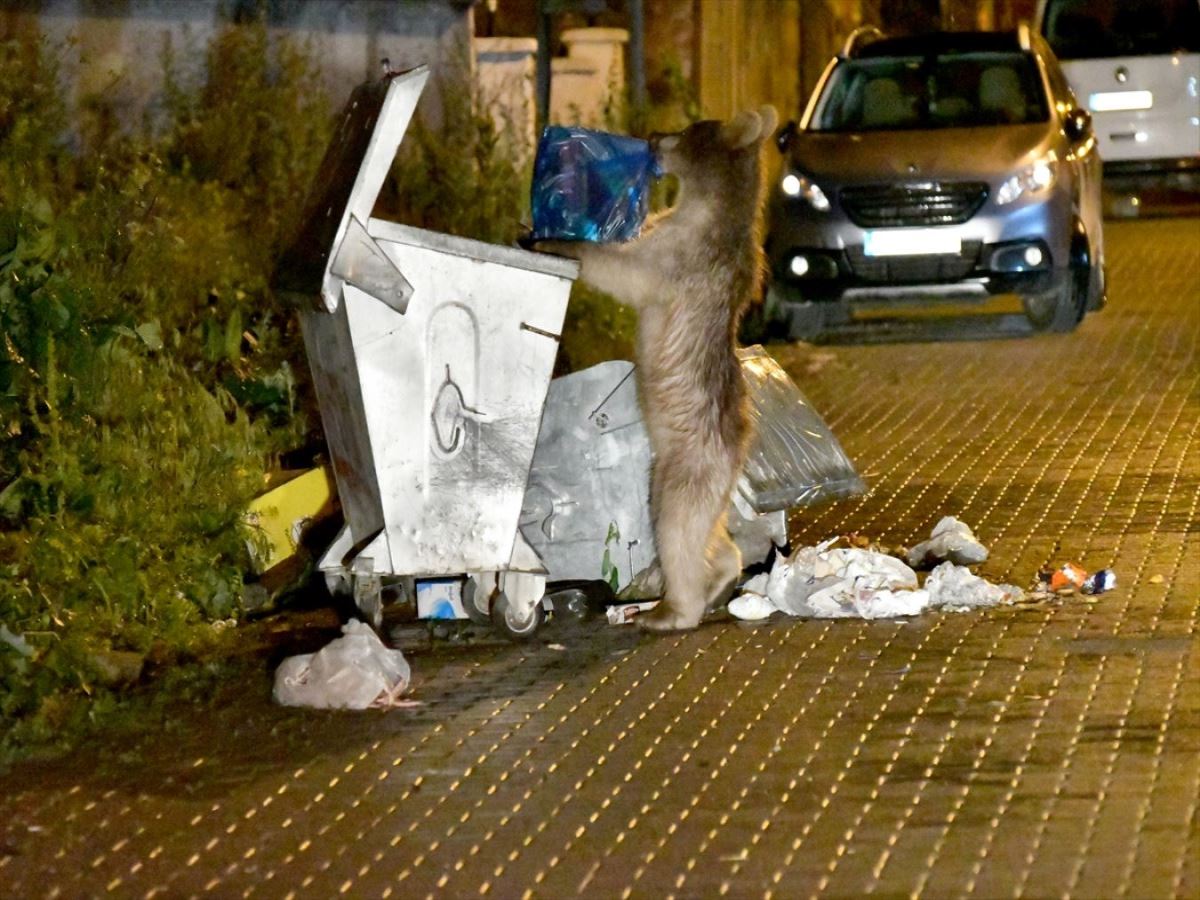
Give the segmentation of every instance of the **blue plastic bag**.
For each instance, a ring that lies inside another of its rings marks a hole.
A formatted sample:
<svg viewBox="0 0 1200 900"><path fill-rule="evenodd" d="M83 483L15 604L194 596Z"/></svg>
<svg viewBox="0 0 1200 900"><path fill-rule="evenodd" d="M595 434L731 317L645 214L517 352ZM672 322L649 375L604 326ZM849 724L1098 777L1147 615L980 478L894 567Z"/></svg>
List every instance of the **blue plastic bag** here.
<svg viewBox="0 0 1200 900"><path fill-rule="evenodd" d="M534 167L532 191L533 240L581 240L601 243L627 241L638 235L647 214L650 179L661 174L655 157L645 140L578 127L554 125L546 127L539 142Z"/></svg>

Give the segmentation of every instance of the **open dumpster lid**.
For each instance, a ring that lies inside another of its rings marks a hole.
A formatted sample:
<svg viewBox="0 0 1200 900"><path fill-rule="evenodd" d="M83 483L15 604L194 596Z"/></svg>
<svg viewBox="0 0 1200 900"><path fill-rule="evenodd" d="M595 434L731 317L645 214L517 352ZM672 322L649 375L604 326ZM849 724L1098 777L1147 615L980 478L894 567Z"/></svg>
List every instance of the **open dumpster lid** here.
<svg viewBox="0 0 1200 900"><path fill-rule="evenodd" d="M311 297L319 293L328 311L337 309L342 284L350 280L402 312L412 291L406 280L368 236L365 227L430 73L427 65L403 72L389 74L356 87L347 101L312 186L301 225L294 240L282 256L273 280L277 290Z"/></svg>

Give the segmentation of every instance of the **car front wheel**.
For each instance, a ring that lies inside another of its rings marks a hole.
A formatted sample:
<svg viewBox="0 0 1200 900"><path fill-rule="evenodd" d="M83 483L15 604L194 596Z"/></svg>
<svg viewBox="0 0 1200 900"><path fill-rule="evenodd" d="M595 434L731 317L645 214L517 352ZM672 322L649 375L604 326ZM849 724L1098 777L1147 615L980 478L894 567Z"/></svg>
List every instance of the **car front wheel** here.
<svg viewBox="0 0 1200 900"><path fill-rule="evenodd" d="M1071 332L1078 326L1086 310L1088 290L1091 279L1090 267L1073 267L1064 282L1054 289L1043 293L1028 295L1022 298L1026 316L1036 331Z"/></svg>

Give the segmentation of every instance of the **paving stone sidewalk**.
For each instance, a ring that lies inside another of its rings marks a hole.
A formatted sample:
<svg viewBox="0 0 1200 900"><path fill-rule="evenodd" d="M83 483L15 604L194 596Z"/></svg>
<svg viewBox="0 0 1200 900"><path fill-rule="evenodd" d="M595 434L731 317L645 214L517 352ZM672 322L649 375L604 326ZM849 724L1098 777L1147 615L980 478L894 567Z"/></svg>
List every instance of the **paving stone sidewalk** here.
<svg viewBox="0 0 1200 900"><path fill-rule="evenodd" d="M149 724L144 737L13 770L0 791L0 890L7 897L854 897L1200 897L1200 645L1196 637L1200 603L1200 219L1109 223L1110 306L1072 333L1030 339L772 349L823 413L872 486L870 495L793 516L794 544L854 531L894 546L916 543L947 513L964 519L993 553L981 574L1024 585L1045 565L1067 561L1117 570L1118 588L1110 594L902 621L718 621L687 635L653 638L603 623L551 628L533 645L427 642L415 625L396 630L417 672L417 708L356 714L281 710L269 704L270 660L197 714Z"/></svg>

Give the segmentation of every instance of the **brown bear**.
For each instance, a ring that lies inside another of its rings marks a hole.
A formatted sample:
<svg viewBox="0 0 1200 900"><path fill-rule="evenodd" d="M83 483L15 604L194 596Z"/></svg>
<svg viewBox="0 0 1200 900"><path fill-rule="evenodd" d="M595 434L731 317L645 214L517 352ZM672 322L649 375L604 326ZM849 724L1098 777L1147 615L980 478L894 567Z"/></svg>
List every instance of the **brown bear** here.
<svg viewBox="0 0 1200 900"><path fill-rule="evenodd" d="M666 631L696 628L707 609L727 597L742 570L740 553L726 531L725 516L750 437L746 387L736 354L738 325L746 306L760 294L765 266L762 246L763 172L759 149L778 124L773 107L741 113L729 122L700 121L680 133L654 137L652 144L664 172L678 177L677 203L650 221L639 238L624 244L538 242L539 249L580 259L582 280L639 311L636 359L640 397L653 456L650 504L665 589L663 602L637 620L646 629Z"/></svg>

